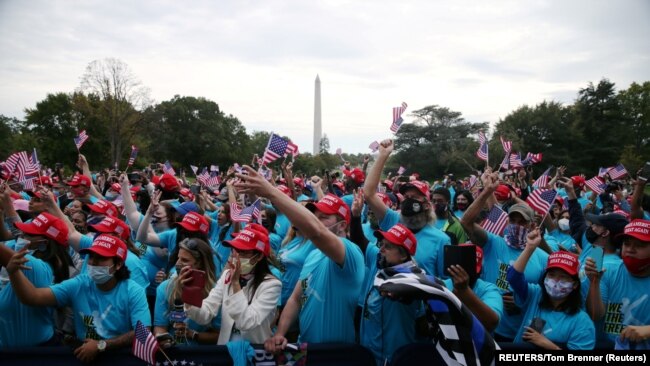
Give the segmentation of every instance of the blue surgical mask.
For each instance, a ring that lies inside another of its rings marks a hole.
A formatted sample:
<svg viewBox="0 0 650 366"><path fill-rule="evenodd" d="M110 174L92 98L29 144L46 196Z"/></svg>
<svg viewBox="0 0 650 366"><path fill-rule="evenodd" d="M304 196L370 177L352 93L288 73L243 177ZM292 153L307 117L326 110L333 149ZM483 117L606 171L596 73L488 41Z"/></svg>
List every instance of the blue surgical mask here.
<svg viewBox="0 0 650 366"><path fill-rule="evenodd" d="M544 278L544 285L547 292L550 298L556 300L564 299L572 292L574 284L570 281L565 281L561 280L557 281L548 277Z"/></svg>
<svg viewBox="0 0 650 366"><path fill-rule="evenodd" d="M28 246L30 243L30 241L26 239L22 238L18 238L14 247L15 251L20 251L24 248ZM33 255L35 251L39 251L43 252L47 250L47 243L42 243L38 245L36 249L30 249L29 252L30 255Z"/></svg>
<svg viewBox="0 0 650 366"><path fill-rule="evenodd" d="M88 270L88 274L95 283L99 285L103 284L107 282L113 278L113 274L110 273L110 269L114 266L99 266L87 265Z"/></svg>

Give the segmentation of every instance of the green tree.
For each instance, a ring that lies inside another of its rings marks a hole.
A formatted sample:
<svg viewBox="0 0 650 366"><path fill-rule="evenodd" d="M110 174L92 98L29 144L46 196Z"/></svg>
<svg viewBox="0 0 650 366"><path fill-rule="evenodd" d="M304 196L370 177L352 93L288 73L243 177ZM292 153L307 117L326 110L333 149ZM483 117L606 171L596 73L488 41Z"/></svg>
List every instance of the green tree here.
<svg viewBox="0 0 650 366"><path fill-rule="evenodd" d="M618 101L621 107L621 113L625 128L625 146L624 153L628 158L621 157L621 162L627 166L635 163L628 157L633 156L638 157L637 163L643 162L641 157L650 157L650 82L645 82L642 84L632 83L628 89L620 91L617 96Z"/></svg>
<svg viewBox="0 0 650 366"><path fill-rule="evenodd" d="M329 152L330 146L329 139L326 134L324 134L319 143L319 153L322 154L328 154Z"/></svg>
<svg viewBox="0 0 650 366"><path fill-rule="evenodd" d="M3 160L18 149L16 143L16 138L20 133L20 129L23 123L15 118L11 118L0 114L0 160Z"/></svg>

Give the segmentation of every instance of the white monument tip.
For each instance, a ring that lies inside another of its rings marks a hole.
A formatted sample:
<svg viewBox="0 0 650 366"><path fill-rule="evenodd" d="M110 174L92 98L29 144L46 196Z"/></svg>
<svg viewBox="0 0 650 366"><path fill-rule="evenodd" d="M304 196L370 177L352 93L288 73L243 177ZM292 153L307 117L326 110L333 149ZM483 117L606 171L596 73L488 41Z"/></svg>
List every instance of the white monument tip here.
<svg viewBox="0 0 650 366"><path fill-rule="evenodd" d="M320 79L318 73L315 81L317 82L320 82Z"/></svg>

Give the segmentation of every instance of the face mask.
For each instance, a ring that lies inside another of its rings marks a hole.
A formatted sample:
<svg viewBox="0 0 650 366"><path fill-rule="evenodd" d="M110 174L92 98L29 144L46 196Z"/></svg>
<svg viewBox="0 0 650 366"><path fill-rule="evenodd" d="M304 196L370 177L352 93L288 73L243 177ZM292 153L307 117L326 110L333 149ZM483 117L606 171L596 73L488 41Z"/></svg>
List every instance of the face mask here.
<svg viewBox="0 0 650 366"><path fill-rule="evenodd" d="M113 274L110 274L110 269L114 266L99 266L87 265L88 270L88 274L95 283L99 285L103 284L107 282L113 278Z"/></svg>
<svg viewBox="0 0 650 366"><path fill-rule="evenodd" d="M565 231L569 230L570 226L569 221L569 219L563 218L559 220L558 221L558 225L560 229L560 230Z"/></svg>
<svg viewBox="0 0 650 366"><path fill-rule="evenodd" d="M16 243L14 249L16 252L20 251L26 247L30 244L30 241L23 238L18 238L17 240L16 238ZM47 243L40 243L36 249L30 249L29 252L30 255L33 255L35 251L39 251L43 252L47 250Z"/></svg>
<svg viewBox="0 0 650 366"><path fill-rule="evenodd" d="M414 216L424 211L424 203L411 198L406 198L401 204L401 214L408 217Z"/></svg>
<svg viewBox="0 0 650 366"><path fill-rule="evenodd" d="M520 250L524 248L526 243L526 237L528 233L528 229L522 226L515 224L511 224L506 227L506 233L505 240L508 246L512 247L512 248Z"/></svg>
<svg viewBox="0 0 650 366"><path fill-rule="evenodd" d="M257 263L253 264L250 262L252 258L240 258L240 273L243 275L249 274L254 268L256 264Z"/></svg>
<svg viewBox="0 0 650 366"><path fill-rule="evenodd" d="M268 220L262 220L261 225L267 229L268 230L270 230L269 224L270 224Z"/></svg>
<svg viewBox="0 0 650 366"><path fill-rule="evenodd" d="M650 257L644 259L640 259L628 256L623 257L623 262L628 271L633 275L641 275L650 265Z"/></svg>
<svg viewBox="0 0 650 366"><path fill-rule="evenodd" d="M341 223L340 222L336 222L336 223L326 227L331 232L336 235L339 235L337 225Z"/></svg>
<svg viewBox="0 0 650 366"><path fill-rule="evenodd" d="M463 203L457 203L457 209L461 211L463 211L467 208L467 204Z"/></svg>
<svg viewBox="0 0 650 366"><path fill-rule="evenodd" d="M438 217L442 217L446 216L447 206L446 204L437 204L439 203L435 204L435 212Z"/></svg>
<svg viewBox="0 0 650 366"><path fill-rule="evenodd" d="M118 196L118 194L113 192L107 192L105 196L105 197L108 201L112 201L116 199Z"/></svg>
<svg viewBox="0 0 650 366"><path fill-rule="evenodd" d="M594 231L593 230L591 227L588 227L585 232L585 236L588 241L593 244L600 236L599 234Z"/></svg>
<svg viewBox="0 0 650 366"><path fill-rule="evenodd" d="M564 280L557 281L550 278L546 277L544 281L544 285L547 292L550 298L556 300L564 299L572 292L573 288L573 282L569 281L562 281Z"/></svg>

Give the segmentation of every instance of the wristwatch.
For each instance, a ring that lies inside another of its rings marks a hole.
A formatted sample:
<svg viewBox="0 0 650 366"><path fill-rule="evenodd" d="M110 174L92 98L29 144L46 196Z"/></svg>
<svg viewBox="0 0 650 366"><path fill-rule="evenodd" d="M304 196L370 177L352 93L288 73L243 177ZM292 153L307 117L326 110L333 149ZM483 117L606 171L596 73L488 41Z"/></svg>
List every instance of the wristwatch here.
<svg viewBox="0 0 650 366"><path fill-rule="evenodd" d="M101 352L105 351L107 345L105 340L99 340L97 344L98 351Z"/></svg>

